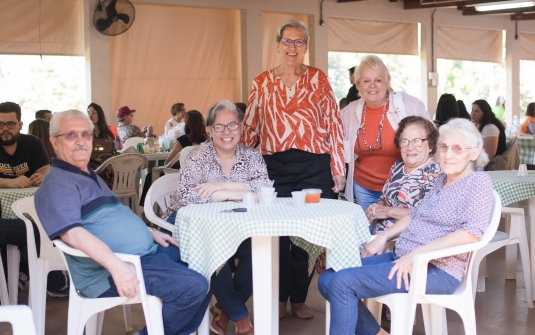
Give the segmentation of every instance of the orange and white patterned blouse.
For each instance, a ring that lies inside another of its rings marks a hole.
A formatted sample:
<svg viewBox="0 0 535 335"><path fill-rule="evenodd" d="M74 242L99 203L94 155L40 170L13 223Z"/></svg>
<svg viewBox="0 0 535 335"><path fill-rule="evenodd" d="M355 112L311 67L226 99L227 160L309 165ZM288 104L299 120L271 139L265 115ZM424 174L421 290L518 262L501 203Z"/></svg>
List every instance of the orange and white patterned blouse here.
<svg viewBox="0 0 535 335"><path fill-rule="evenodd" d="M308 66L307 71L300 76L293 87L288 87L274 73L271 69L260 74L254 79L249 96L244 122L244 133L241 140L243 144L253 147L259 140L259 149L264 156L292 149L296 149L316 154L331 154L331 169L333 175L345 175L345 171L343 151L343 131L335 97L326 75L319 69Z"/></svg>

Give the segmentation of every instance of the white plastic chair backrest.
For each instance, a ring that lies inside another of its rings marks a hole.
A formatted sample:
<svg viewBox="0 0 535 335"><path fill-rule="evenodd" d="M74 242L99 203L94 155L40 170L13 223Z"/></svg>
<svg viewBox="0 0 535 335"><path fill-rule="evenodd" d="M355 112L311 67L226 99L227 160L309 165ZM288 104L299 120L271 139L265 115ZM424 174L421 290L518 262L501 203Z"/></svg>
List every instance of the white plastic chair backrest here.
<svg viewBox="0 0 535 335"><path fill-rule="evenodd" d="M123 145L123 150L129 147L133 147L137 146L138 143L144 143L145 139L141 137L131 137L126 140Z"/></svg>
<svg viewBox="0 0 535 335"><path fill-rule="evenodd" d="M180 152L172 158L168 163L163 166L163 168L171 168L178 160L179 162L181 152Z"/></svg>
<svg viewBox="0 0 535 335"><path fill-rule="evenodd" d="M57 248L55 248L52 242L49 238L40 221L35 208L34 200L34 196L32 196L16 200L12 205L12 209L16 216L25 222L27 234L27 247L29 263L32 264L32 260L41 259L60 259L61 255ZM40 242L40 254L38 258L33 230L33 226L31 222L24 214L28 214L32 218L39 230Z"/></svg>
<svg viewBox="0 0 535 335"><path fill-rule="evenodd" d="M28 306L22 305L16 305L12 306L4 306L0 307L0 322L7 322L11 323L13 331L12 334L15 335L35 335L36 333L35 324L34 326L32 311Z"/></svg>
<svg viewBox="0 0 535 335"><path fill-rule="evenodd" d="M157 204L163 213L166 211L170 203L170 196L176 191L179 177L178 173L165 175L157 179L151 186L147 193L144 208L145 214L148 220L172 232L175 227L171 224L166 222L158 217L154 211L154 205Z"/></svg>
<svg viewBox="0 0 535 335"><path fill-rule="evenodd" d="M191 151L199 145L195 145L193 146L183 148L179 154L180 158L179 156L180 165L181 167L184 166L185 161Z"/></svg>
<svg viewBox="0 0 535 335"><path fill-rule="evenodd" d="M113 174L113 179L112 190L117 196L122 197L132 196L136 194L136 188L139 187L139 181L138 172L143 169L147 168L148 164L148 159L140 154L123 154L109 158L95 171L98 174L110 166Z"/></svg>

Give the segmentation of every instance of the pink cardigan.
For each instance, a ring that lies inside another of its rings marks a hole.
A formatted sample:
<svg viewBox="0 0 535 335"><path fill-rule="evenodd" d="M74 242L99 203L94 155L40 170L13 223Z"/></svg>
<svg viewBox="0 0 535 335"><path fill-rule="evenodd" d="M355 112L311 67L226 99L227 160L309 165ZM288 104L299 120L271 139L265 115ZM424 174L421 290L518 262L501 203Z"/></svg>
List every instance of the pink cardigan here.
<svg viewBox="0 0 535 335"><path fill-rule="evenodd" d="M352 102L339 112L343 123L344 139L344 153L345 161L349 166L345 192L345 196L348 201L353 202L354 197L353 192L353 184L354 162L358 157L354 152L354 148L358 129L360 125L364 101L362 98ZM395 132L397 131L399 121L404 117L413 115L423 117L432 121L422 101L416 98L411 96L404 92L398 91L389 94L389 108L387 114L387 118Z"/></svg>

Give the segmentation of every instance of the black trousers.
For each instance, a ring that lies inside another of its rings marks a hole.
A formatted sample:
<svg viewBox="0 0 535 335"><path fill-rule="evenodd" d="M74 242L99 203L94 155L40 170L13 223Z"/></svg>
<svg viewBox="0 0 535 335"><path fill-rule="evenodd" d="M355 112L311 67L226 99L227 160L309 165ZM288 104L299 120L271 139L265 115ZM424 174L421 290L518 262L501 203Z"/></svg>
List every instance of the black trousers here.
<svg viewBox="0 0 535 335"><path fill-rule="evenodd" d="M264 156L270 179L275 181L274 186L279 197L291 197L291 192L309 188L317 188L322 189L321 197L334 199L338 196L331 190L334 185L331 171L329 154L315 154L295 149L271 155ZM314 273L308 276L308 252L293 244L288 236L282 236L280 240L280 257L279 302L287 302L289 298L291 303L302 303L306 301L308 289Z"/></svg>

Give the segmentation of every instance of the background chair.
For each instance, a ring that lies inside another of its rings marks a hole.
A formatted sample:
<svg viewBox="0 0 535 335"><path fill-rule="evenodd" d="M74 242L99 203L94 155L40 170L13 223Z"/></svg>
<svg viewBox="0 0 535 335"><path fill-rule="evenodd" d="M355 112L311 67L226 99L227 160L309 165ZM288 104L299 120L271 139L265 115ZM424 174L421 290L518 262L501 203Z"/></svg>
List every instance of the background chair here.
<svg viewBox="0 0 535 335"><path fill-rule="evenodd" d="M84 326L86 329L86 335L94 335L101 334L104 315L104 311L113 307L120 305L127 305L137 303L142 303L147 329L149 334L164 334L162 315L162 302L158 297L151 296L146 293L145 285L139 256L134 255L120 254L116 253L118 257L131 265L139 282L139 295L132 299L124 297L100 298L88 298L78 294L71 278L70 283L69 305L68 320L68 335L83 335ZM55 239L54 243L61 252L62 259L66 267L67 263L64 254L66 254L77 257L89 257L84 253L77 249L73 248L59 239Z"/></svg>
<svg viewBox="0 0 535 335"><path fill-rule="evenodd" d="M169 174L161 177L152 184L147 194L144 205L144 212L147 219L151 222L171 232L174 232L174 225L169 223L161 218L157 213L164 213L167 209L170 203L170 195L177 190L177 186L179 174ZM155 206L157 207L156 212L155 211Z"/></svg>
<svg viewBox="0 0 535 335"><path fill-rule="evenodd" d="M0 322L6 322L11 323L13 331L12 334L15 335L36 335L35 325L34 327L32 312L28 306L20 305L15 306L4 306L0 307Z"/></svg>
<svg viewBox="0 0 535 335"><path fill-rule="evenodd" d="M16 305L18 301L18 289L19 269L20 255L19 251L17 247L12 245L6 245L7 253L7 271L8 277L6 282L6 278L2 273L0 276L0 299L2 305ZM3 272L4 266L0 256L0 268Z"/></svg>
<svg viewBox="0 0 535 335"><path fill-rule="evenodd" d="M186 147L182 149L179 156L180 166L184 166L186 158L192 150L198 146L199 145L193 145L195 146Z"/></svg>
<svg viewBox="0 0 535 335"><path fill-rule="evenodd" d="M487 255L504 246L511 246L506 248L506 279L516 279L517 253L516 244L518 244L520 251L525 283L525 288L529 308L534 308L531 289L531 275L529 251L528 247L526 227L524 212L522 208L503 207L501 213L509 216L511 220L507 220L506 227L507 232L497 231L491 241L485 246L476 252L474 257L473 276L473 297L475 301L476 287L478 292L485 292L486 264L485 260Z"/></svg>
<svg viewBox="0 0 535 335"><path fill-rule="evenodd" d="M520 162L518 147L518 139L516 136L511 138L507 142L506 147L506 151L500 155L498 155L491 159L488 165L488 171L505 170L514 170L518 169Z"/></svg>
<svg viewBox="0 0 535 335"><path fill-rule="evenodd" d="M117 196L123 200L123 203L132 209L132 211L141 217L141 212L139 206L139 199L140 171L147 168L148 164L148 159L140 154L129 154L125 153L120 155L112 157L104 162L99 167L95 172L99 174L109 167L113 176L112 190Z"/></svg>
<svg viewBox="0 0 535 335"><path fill-rule="evenodd" d="M62 254L53 244L46 233L36 213L34 202L34 196L25 198L19 199L12 204L12 208L14 212L26 225L28 259L31 279L29 282L29 305L33 312L33 318L38 335L43 335L45 328L47 275L50 271L59 270L68 270L62 258ZM40 253L37 257L37 253L32 223L25 214L32 218L36 225L39 231L40 241ZM129 305L122 309L125 316L125 325L127 331L132 331Z"/></svg>
<svg viewBox="0 0 535 335"><path fill-rule="evenodd" d="M145 139L141 137L131 137L124 142L122 151L123 150L129 147L136 147L138 143L144 143Z"/></svg>
<svg viewBox="0 0 535 335"><path fill-rule="evenodd" d="M481 249L489 243L495 234L500 220L501 208L501 200L498 194L493 190L494 203L490 219L490 224L482 237L480 241L421 254L415 257L412 271L410 288L408 293L395 293L369 299L369 301L376 301L388 305L391 311L391 335L402 335L411 334L415 316L416 304L422 304L426 334L440 335L444 333L445 327L445 307L454 310L462 317L465 335L476 335L476 324L472 288L472 269L475 258L474 252ZM425 293L427 277L427 267L430 260L469 252L466 274L455 292L450 295L434 295Z"/></svg>

